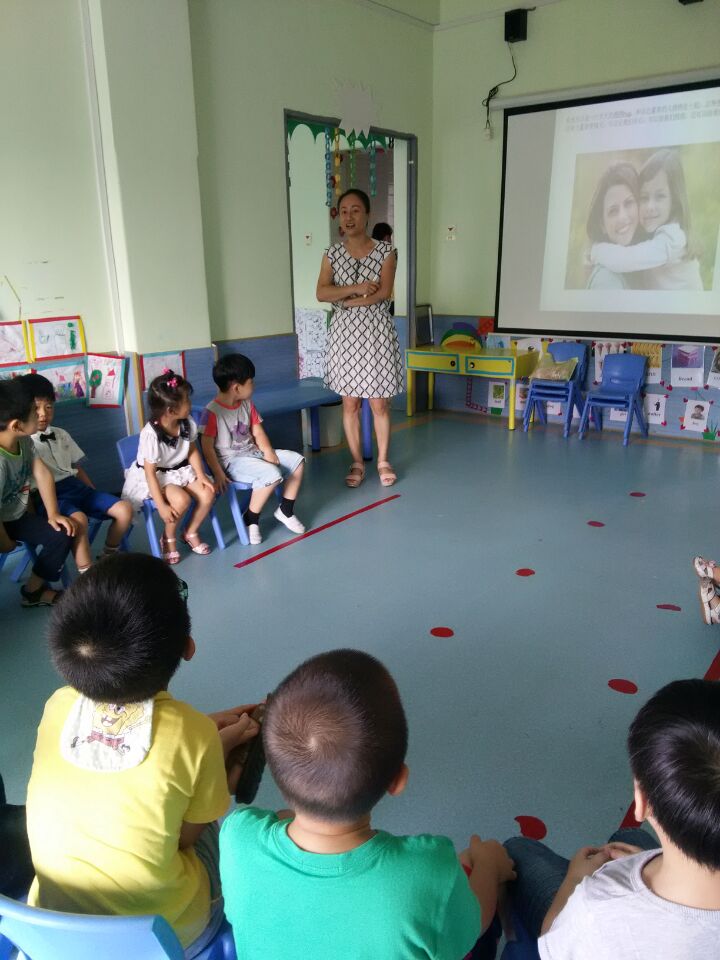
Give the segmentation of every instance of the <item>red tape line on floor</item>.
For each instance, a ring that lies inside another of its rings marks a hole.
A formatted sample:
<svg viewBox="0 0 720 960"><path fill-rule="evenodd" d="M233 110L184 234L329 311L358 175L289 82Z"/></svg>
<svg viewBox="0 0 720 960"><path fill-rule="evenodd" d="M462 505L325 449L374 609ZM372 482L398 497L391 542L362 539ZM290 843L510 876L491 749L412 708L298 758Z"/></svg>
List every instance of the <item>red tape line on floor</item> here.
<svg viewBox="0 0 720 960"><path fill-rule="evenodd" d="M234 565L237 568L242 568L276 552L321 532L361 514L399 498L401 494L396 494L389 497L373 503L338 518L282 543L240 562Z"/></svg>
<svg viewBox="0 0 720 960"><path fill-rule="evenodd" d="M720 681L720 649L707 671L703 679L714 681ZM634 802L629 808L621 824L621 828L634 828L641 825L635 820L634 813Z"/></svg>

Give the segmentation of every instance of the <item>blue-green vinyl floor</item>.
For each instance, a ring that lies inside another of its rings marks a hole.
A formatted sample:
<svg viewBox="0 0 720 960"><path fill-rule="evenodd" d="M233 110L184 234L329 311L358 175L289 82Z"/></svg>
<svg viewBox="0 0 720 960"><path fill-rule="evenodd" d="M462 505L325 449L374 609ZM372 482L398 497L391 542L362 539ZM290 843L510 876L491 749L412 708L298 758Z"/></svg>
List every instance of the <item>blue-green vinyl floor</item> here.
<svg viewBox="0 0 720 960"><path fill-rule="evenodd" d="M298 662L317 651L343 646L364 648L381 658L397 678L409 717L411 779L404 795L380 804L375 823L394 832L444 832L464 846L471 832L503 839L518 832L516 817L537 817L547 826L547 842L567 854L583 843L601 841L621 822L632 795L624 745L628 723L643 701L662 684L679 677L704 676L718 652L720 631L701 622L692 556L720 554L714 498L720 476L719 457L700 443L634 441L625 449L617 432L566 441L555 428L509 433L498 421L442 413L399 423L391 453L401 479L391 490L380 487L373 463L361 488L349 491L342 480L350 458L344 448L311 455L297 514L313 529L393 495L397 497L238 569L233 564L293 538L267 511L260 525L266 539L260 547L240 547L225 503L219 508L229 547L206 558L187 555L175 570L188 582L197 656L179 669L170 691L201 709L212 710L261 698ZM0 767L11 801L23 800L31 765L35 731L45 699L58 684L45 647L46 611L21 609L7 569L0 576L3 623L0 645ZM267 774L257 802L277 806L281 801ZM613 678L632 681L639 692L626 695L607 686ZM142 523L133 534L136 549L147 548ZM435 627L449 628L452 637L432 636Z"/></svg>

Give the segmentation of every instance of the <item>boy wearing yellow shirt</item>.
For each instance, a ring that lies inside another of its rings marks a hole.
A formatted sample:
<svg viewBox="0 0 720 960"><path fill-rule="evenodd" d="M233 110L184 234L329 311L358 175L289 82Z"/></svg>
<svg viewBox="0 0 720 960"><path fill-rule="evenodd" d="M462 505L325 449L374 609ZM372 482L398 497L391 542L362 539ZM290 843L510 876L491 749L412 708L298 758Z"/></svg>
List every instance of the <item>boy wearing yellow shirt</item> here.
<svg viewBox="0 0 720 960"><path fill-rule="evenodd" d="M160 914L173 926L189 958L196 956L212 941L223 919L217 855L217 819L225 813L239 770L225 768L231 750L258 733L245 707L207 717L167 693L168 683L182 660L190 660L195 650L187 607L187 587L161 560L141 554L118 554L102 560L72 585L52 618L49 643L56 667L67 684L48 700L38 733L27 803L28 830L36 876L29 895L30 904L61 911L97 914Z"/></svg>

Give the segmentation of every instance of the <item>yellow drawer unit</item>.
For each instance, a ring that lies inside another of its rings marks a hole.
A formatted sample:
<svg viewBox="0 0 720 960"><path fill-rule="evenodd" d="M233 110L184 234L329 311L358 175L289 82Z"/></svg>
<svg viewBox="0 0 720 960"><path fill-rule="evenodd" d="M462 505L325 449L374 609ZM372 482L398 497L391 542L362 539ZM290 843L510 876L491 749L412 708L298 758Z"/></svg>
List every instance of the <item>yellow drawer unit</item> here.
<svg viewBox="0 0 720 960"><path fill-rule="evenodd" d="M457 373L461 371L459 354L433 352L416 350L406 350L406 367L411 370L416 370L434 372Z"/></svg>
<svg viewBox="0 0 720 960"><path fill-rule="evenodd" d="M487 357L468 355L463 358L464 362L464 368L463 372L469 375L495 376L502 378L509 378L513 376L515 367L515 357Z"/></svg>

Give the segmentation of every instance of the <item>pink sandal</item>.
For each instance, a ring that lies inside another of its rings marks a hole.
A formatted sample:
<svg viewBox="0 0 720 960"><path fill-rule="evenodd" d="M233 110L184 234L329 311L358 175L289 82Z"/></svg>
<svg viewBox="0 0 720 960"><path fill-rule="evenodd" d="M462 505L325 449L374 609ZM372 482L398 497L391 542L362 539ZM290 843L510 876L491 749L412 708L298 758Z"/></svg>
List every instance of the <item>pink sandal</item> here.
<svg viewBox="0 0 720 960"><path fill-rule="evenodd" d="M394 485L397 480L397 476L392 466L389 461L379 461L377 467L381 484L384 487L388 487Z"/></svg>
<svg viewBox="0 0 720 960"><path fill-rule="evenodd" d="M188 534L187 532L183 534L182 539L190 548L192 552L198 555L205 556L209 555L211 552L211 548L206 542L201 542L199 533Z"/></svg>
<svg viewBox="0 0 720 960"><path fill-rule="evenodd" d="M180 562L180 553L174 548L170 548L169 543L176 544L176 538L169 538L163 535L160 541L161 551L163 560L170 565L174 565Z"/></svg>
<svg viewBox="0 0 720 960"><path fill-rule="evenodd" d="M699 596L702 614L704 621L707 625L720 624L720 604L712 604L712 602L718 595L715 589L714 581L708 578L701 578L699 586Z"/></svg>
<svg viewBox="0 0 720 960"><path fill-rule="evenodd" d="M712 560L708 560L700 556L695 556L693 563L695 571L700 578L707 578L714 579L714 574L717 564Z"/></svg>

